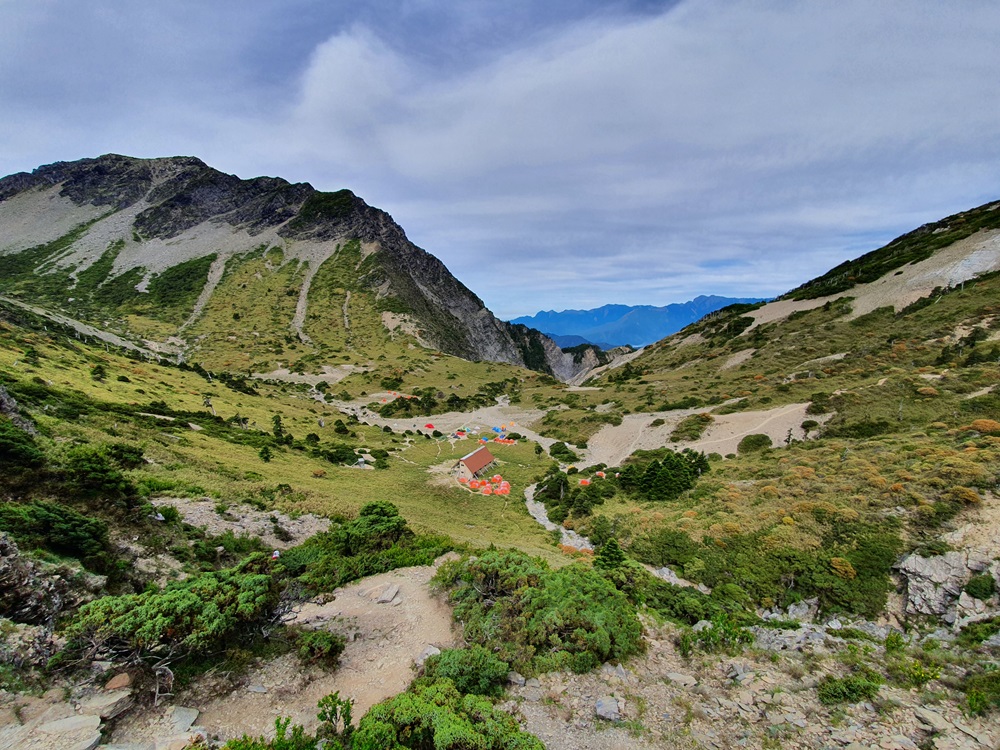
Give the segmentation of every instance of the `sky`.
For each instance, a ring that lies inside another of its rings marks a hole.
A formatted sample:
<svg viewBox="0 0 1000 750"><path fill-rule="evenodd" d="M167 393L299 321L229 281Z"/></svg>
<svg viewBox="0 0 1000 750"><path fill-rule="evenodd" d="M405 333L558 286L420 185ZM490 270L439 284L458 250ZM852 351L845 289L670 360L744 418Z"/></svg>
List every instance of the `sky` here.
<svg viewBox="0 0 1000 750"><path fill-rule="evenodd" d="M585 309L611 303L664 305L706 295L773 297L924 223L1000 198L1000 3L977 0L842 0L826 3L754 0L462 0L375 0L351 3L309 0L0 0L0 175L111 152L141 157L189 155L243 179L268 174L330 191L347 188L393 216L413 242L437 256L502 319L544 310Z"/></svg>

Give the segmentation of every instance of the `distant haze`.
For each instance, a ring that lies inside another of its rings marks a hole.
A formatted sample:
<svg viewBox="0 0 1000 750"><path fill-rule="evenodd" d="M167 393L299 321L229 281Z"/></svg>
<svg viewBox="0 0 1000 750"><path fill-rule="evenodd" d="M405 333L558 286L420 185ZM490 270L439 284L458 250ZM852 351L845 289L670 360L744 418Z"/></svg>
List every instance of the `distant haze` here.
<svg viewBox="0 0 1000 750"><path fill-rule="evenodd" d="M556 337L555 341L565 348L585 342L607 348L625 345L641 347L659 340L678 331L708 314L732 304L761 302L760 298L731 298L715 296L700 296L689 302L658 307L648 306L609 305L590 310L543 311L531 316L515 318L509 322L524 324Z"/></svg>

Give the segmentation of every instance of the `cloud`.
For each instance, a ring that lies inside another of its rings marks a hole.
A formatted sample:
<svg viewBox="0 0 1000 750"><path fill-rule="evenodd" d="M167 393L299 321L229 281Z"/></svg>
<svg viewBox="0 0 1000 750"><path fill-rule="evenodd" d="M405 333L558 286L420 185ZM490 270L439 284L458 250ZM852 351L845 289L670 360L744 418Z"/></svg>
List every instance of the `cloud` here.
<svg viewBox="0 0 1000 750"><path fill-rule="evenodd" d="M144 155L190 153L244 177L272 173L330 190L346 186L393 215L416 242L435 254L501 316L611 302L666 304L708 292L756 297L777 294L918 224L998 196L1000 55L991 30L1000 26L1000 7L985 3L946 7L929 0L816 4L698 0L659 4L570 0L549 4L477 0L452 11L425 0L341 8L306 0L237 4L96 2L94 14L64 0L40 0L13 13L1 3L0 103L10 115L0 131L0 164L17 158L19 167L113 150Z"/></svg>

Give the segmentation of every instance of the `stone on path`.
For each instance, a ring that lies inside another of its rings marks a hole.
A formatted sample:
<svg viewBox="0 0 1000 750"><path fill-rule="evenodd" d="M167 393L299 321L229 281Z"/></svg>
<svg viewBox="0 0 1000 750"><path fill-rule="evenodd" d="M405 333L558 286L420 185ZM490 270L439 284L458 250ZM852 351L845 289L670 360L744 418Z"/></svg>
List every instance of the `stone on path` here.
<svg viewBox="0 0 1000 750"><path fill-rule="evenodd" d="M392 602L399 592L400 588L398 584L389 584L377 599L377 603L382 604L386 604Z"/></svg>
<svg viewBox="0 0 1000 750"><path fill-rule="evenodd" d="M172 724L172 731L176 734L180 734L188 731L200 714L199 710L194 708L178 706L173 706L171 710L169 718Z"/></svg>
<svg viewBox="0 0 1000 750"><path fill-rule="evenodd" d="M81 703L80 708L81 713L88 715L96 715L104 719L112 719L122 714L132 706L134 702L131 691L127 688L111 692L95 694Z"/></svg>
<svg viewBox="0 0 1000 750"><path fill-rule="evenodd" d="M95 715L77 715L44 723L38 727L39 731L49 734L67 734L87 730L95 731L100 727L101 721L99 716Z"/></svg>
<svg viewBox="0 0 1000 750"><path fill-rule="evenodd" d="M665 676L672 682L684 687L695 687L698 683L697 679L690 675L676 672L668 672Z"/></svg>
<svg viewBox="0 0 1000 750"><path fill-rule="evenodd" d="M417 658L415 662L417 666L422 666L431 656L438 655L441 653L440 649L431 644L426 647Z"/></svg>
<svg viewBox="0 0 1000 750"><path fill-rule="evenodd" d="M952 728L952 724L938 713L932 710L921 707L914 708L914 716L924 724L931 727L935 732L944 732Z"/></svg>
<svg viewBox="0 0 1000 750"><path fill-rule="evenodd" d="M606 696L597 700L595 706L595 712L598 717L610 721L617 721L621 719L619 705L617 699L611 696Z"/></svg>

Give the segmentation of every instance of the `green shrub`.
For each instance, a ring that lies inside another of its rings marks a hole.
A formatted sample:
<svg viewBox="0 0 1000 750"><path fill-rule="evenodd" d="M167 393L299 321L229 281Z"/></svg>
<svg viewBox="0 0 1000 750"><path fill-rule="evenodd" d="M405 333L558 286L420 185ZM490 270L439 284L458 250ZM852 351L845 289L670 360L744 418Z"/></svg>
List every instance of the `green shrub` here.
<svg viewBox="0 0 1000 750"><path fill-rule="evenodd" d="M275 737L269 740L262 737L252 738L246 735L239 739L230 740L223 746L223 750L316 750L316 738L305 733L304 727L300 725L293 725L289 731L290 719L278 717L275 721Z"/></svg>
<svg viewBox="0 0 1000 750"><path fill-rule="evenodd" d="M329 668L333 668L337 666L346 645L345 637L323 630L303 631L296 640L296 648L299 659L304 663L320 663Z"/></svg>
<svg viewBox="0 0 1000 750"><path fill-rule="evenodd" d="M66 627L69 651L87 654L103 653L124 658L138 658L173 653L177 655L208 652L260 631L259 627L269 619L278 598L277 583L269 570L270 562L265 555L255 555L233 568L215 572L202 573L185 580L169 584L163 591L149 591L139 594L103 597L81 607Z"/></svg>
<svg viewBox="0 0 1000 750"><path fill-rule="evenodd" d="M7 502L0 504L0 530L9 533L19 544L42 548L77 558L90 567L103 569L109 561L107 556L109 550L108 527L103 521L85 516L67 506L43 501L22 504Z"/></svg>
<svg viewBox="0 0 1000 750"><path fill-rule="evenodd" d="M68 482L73 489L82 494L91 497L99 497L118 502L124 501L129 507L138 494L138 490L114 463L108 453L107 446L80 446L69 450L65 460L65 466Z"/></svg>
<svg viewBox="0 0 1000 750"><path fill-rule="evenodd" d="M891 660L887 666L888 672L892 679L902 686L921 688L927 683L940 677L941 672L940 667L932 664L925 664L917 659L904 659Z"/></svg>
<svg viewBox="0 0 1000 750"><path fill-rule="evenodd" d="M963 688L967 696L970 712L979 715L984 714L991 710L1000 708L1000 670L994 665L989 665L992 667L981 672L968 676L963 684Z"/></svg>
<svg viewBox="0 0 1000 750"><path fill-rule="evenodd" d="M570 463L578 460L578 456L563 442L556 442L550 447L549 452L553 459L566 463Z"/></svg>
<svg viewBox="0 0 1000 750"><path fill-rule="evenodd" d="M863 669L858 672L841 678L837 678L830 675L825 676L818 685L817 690L820 702L827 705L832 705L840 703L855 703L874 700L878 693L882 683L881 677L871 670Z"/></svg>
<svg viewBox="0 0 1000 750"><path fill-rule="evenodd" d="M737 452L741 454L762 451L772 446L772 440L768 435L756 433L747 435L741 439L737 447Z"/></svg>
<svg viewBox="0 0 1000 750"><path fill-rule="evenodd" d="M463 649L447 649L436 655L430 657L425 663L425 677L431 681L441 678L450 679L461 694L472 694L486 696L500 696L510 668L508 664L480 645L473 645Z"/></svg>
<svg viewBox="0 0 1000 750"><path fill-rule="evenodd" d="M685 658L690 657L696 649L708 653L725 652L732 655L737 653L754 640L752 633L739 625L725 613L713 617L711 627L706 627L698 631L690 630L683 633L678 640L678 649Z"/></svg>
<svg viewBox="0 0 1000 750"><path fill-rule="evenodd" d="M904 649L906 644L904 636L900 633L896 631L891 631L886 636L884 643L884 647L887 654L896 653L900 652Z"/></svg>
<svg viewBox="0 0 1000 750"><path fill-rule="evenodd" d="M566 668L583 671L611 659L623 659L641 649L641 628L634 609L626 597L598 572L578 563L554 571L543 561L515 551L488 550L476 559L469 558L442 566L434 580L446 587L455 606L454 617L465 624L465 639L484 646L520 670L543 671Z"/></svg>
<svg viewBox="0 0 1000 750"><path fill-rule="evenodd" d="M963 628L958 637L958 642L968 648L973 648L994 635L1000 632L1000 618L991 618L991 619L970 623Z"/></svg>
<svg viewBox="0 0 1000 750"><path fill-rule="evenodd" d="M671 433L670 440L674 442L685 441L692 441L697 440L714 420L711 414L705 413L699 413L687 416L680 421Z"/></svg>
<svg viewBox="0 0 1000 750"><path fill-rule="evenodd" d="M0 414L0 466L5 472L41 466L45 460L44 454L35 442L32 436L15 426L11 420Z"/></svg>
<svg viewBox="0 0 1000 750"><path fill-rule="evenodd" d="M521 731L516 718L492 705L488 699L474 695L462 695L449 680L439 680L389 699L371 708L361 721L353 737L353 750L378 750L411 748L415 750L463 750L467 748L479 750L544 750L542 743L534 736Z"/></svg>
<svg viewBox="0 0 1000 750"><path fill-rule="evenodd" d="M979 574L971 577L964 587L964 591L970 596L976 599L987 600L991 598L995 591L995 582L991 574Z"/></svg>

